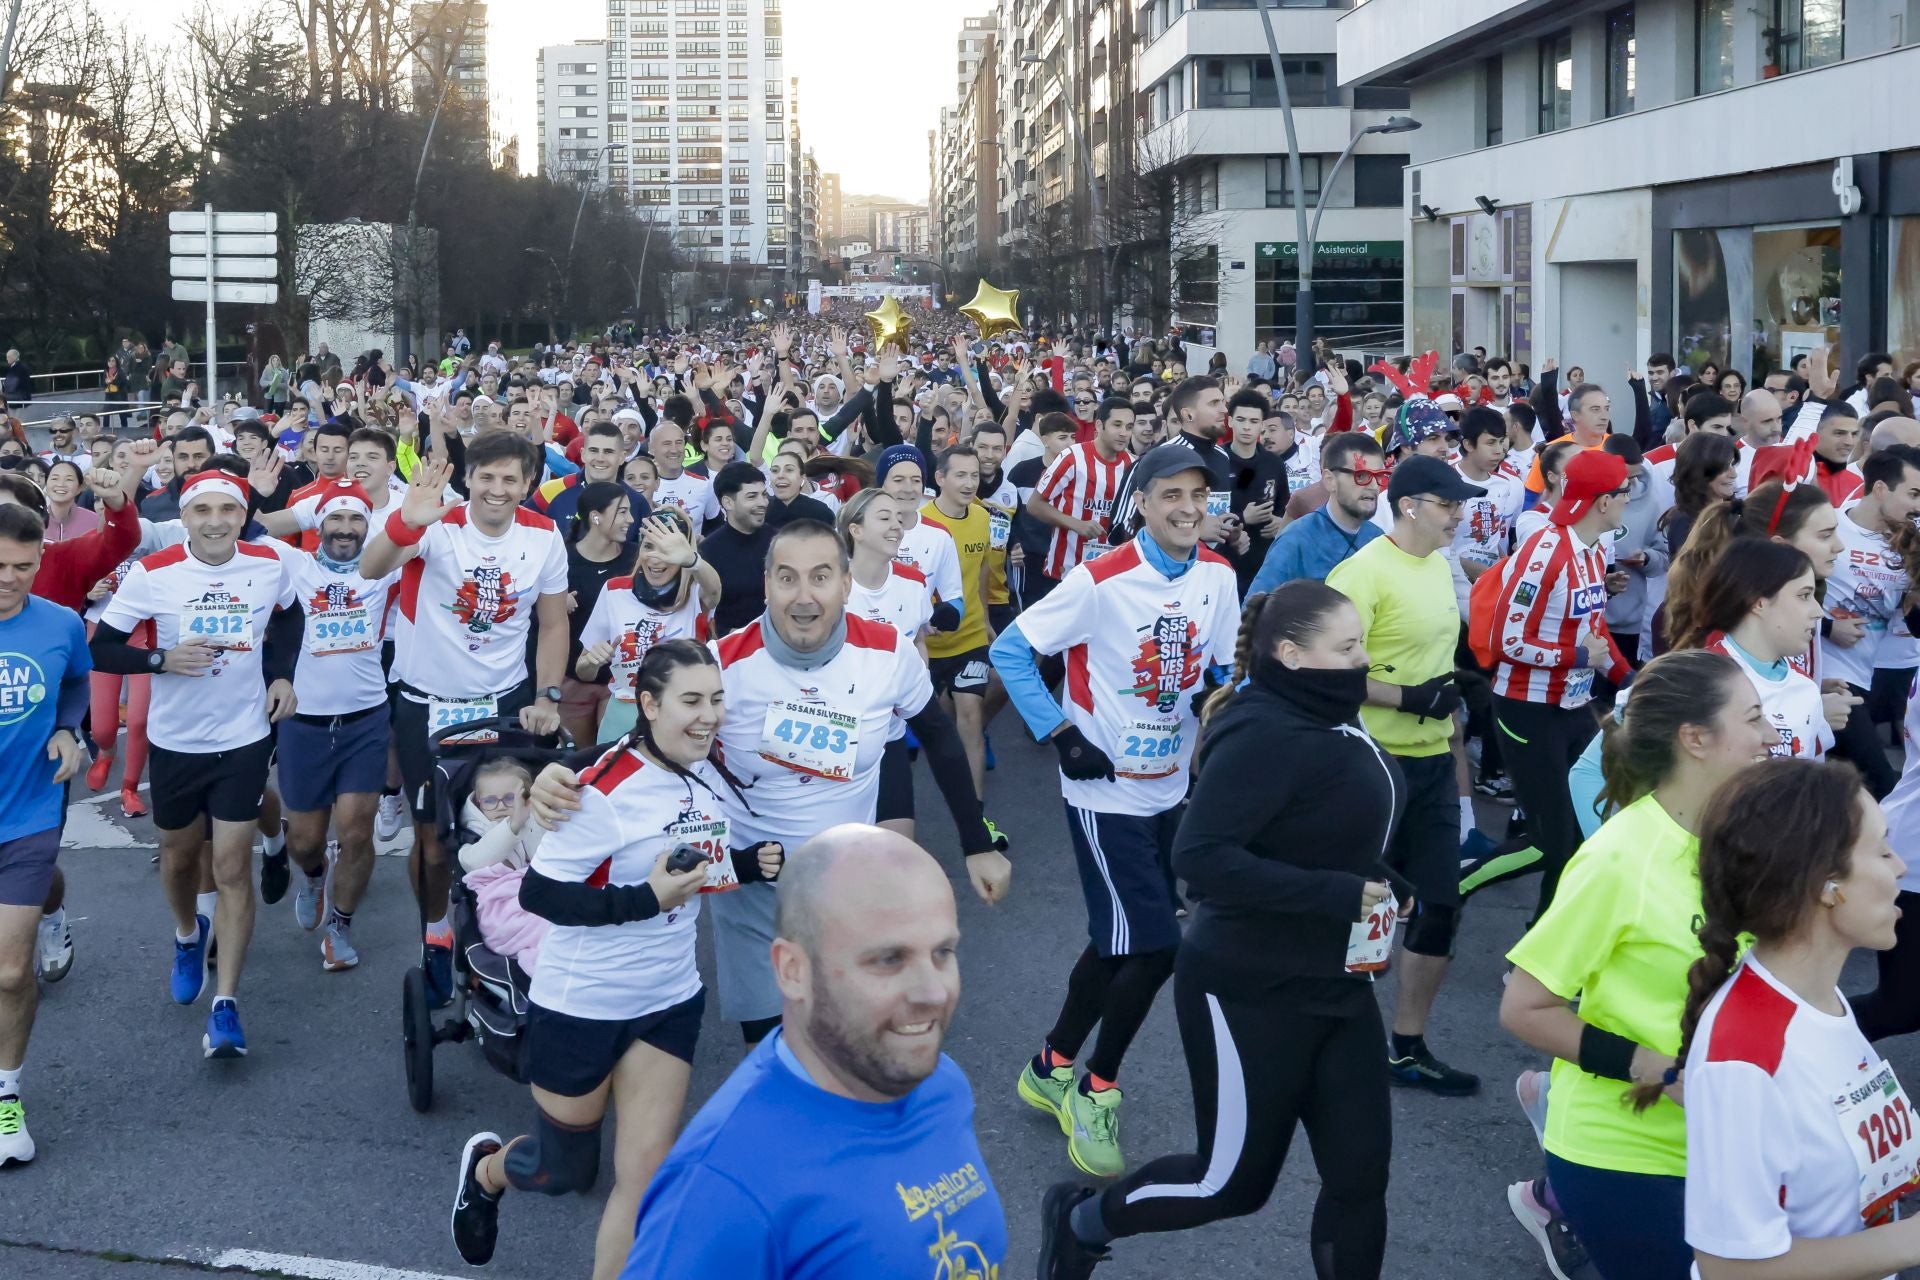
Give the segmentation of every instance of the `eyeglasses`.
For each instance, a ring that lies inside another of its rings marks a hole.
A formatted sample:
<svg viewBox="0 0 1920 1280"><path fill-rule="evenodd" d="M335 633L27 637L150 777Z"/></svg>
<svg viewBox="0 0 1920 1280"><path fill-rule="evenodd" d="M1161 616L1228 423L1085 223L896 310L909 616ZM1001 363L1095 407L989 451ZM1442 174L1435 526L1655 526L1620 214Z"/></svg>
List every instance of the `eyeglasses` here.
<svg viewBox="0 0 1920 1280"><path fill-rule="evenodd" d="M1414 495L1413 500L1417 502L1429 503L1438 507L1443 511L1450 514L1457 512L1462 509L1462 503L1458 500L1449 500L1427 495Z"/></svg>
<svg viewBox="0 0 1920 1280"><path fill-rule="evenodd" d="M475 805L483 811L493 809L512 807L519 798L518 794L488 795L475 794L473 798Z"/></svg>
<svg viewBox="0 0 1920 1280"><path fill-rule="evenodd" d="M1342 474L1351 476L1356 485L1363 488L1372 487L1384 483L1391 473L1391 468L1329 468L1329 470Z"/></svg>

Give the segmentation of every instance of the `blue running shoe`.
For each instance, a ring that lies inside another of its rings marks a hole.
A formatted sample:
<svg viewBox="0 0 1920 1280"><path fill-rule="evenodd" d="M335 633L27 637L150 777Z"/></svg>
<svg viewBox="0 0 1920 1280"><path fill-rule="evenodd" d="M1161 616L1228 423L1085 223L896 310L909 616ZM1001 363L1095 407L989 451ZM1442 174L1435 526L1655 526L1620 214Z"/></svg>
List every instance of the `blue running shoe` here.
<svg viewBox="0 0 1920 1280"><path fill-rule="evenodd" d="M203 1038L204 1056L209 1059L231 1059L247 1056L247 1046L235 1004L231 999L216 1000L208 1021L207 1030Z"/></svg>
<svg viewBox="0 0 1920 1280"><path fill-rule="evenodd" d="M453 938L449 928L443 937L430 932L425 939L422 966L425 974L429 1006L436 1009L450 1005L453 995L453 981L452 958Z"/></svg>
<svg viewBox="0 0 1920 1280"><path fill-rule="evenodd" d="M191 943L182 943L176 938L170 985L172 1000L183 1005L190 1005L196 1002L204 987L207 974L207 943L210 932L210 922L205 915L196 915L197 939Z"/></svg>

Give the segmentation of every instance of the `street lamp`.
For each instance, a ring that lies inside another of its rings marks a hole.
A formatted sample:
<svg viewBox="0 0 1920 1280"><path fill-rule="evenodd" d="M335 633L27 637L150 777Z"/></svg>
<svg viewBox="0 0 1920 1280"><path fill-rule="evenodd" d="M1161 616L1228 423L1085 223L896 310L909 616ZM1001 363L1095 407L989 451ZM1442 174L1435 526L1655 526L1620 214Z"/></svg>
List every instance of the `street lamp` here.
<svg viewBox="0 0 1920 1280"><path fill-rule="evenodd" d="M1303 200L1304 188L1303 167L1286 78L1268 0L1258 0L1288 146L1290 181L1296 220L1298 279L1296 298L1295 350L1310 360L1314 337L1313 302L1313 271L1319 221L1335 176L1364 135L1408 132L1420 128L1422 123L1407 116L1391 116L1387 122L1362 129L1348 144L1331 171L1322 175L1321 190L1310 228Z"/></svg>

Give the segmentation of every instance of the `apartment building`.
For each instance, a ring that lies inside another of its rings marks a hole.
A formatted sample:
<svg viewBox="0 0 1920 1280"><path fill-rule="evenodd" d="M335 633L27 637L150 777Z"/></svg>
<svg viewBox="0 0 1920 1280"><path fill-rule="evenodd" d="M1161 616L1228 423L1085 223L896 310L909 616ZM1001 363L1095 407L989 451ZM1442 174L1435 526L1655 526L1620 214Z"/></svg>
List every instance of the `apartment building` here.
<svg viewBox="0 0 1920 1280"><path fill-rule="evenodd" d="M415 109L429 116L438 108L444 120L460 122L460 134L473 153L469 158L504 167L511 138L496 101L489 71L488 44L488 14L486 0L416 0L407 11L407 21L415 42L409 77Z"/></svg>
<svg viewBox="0 0 1920 1280"><path fill-rule="evenodd" d="M605 41L585 41L577 43L543 47L537 57L538 172L557 180L575 184L588 181L600 187L606 184L609 135L606 116L607 52Z"/></svg>
<svg viewBox="0 0 1920 1280"><path fill-rule="evenodd" d="M1899 0L1370 0L1339 18L1337 49L1343 87L1400 87L1425 127L1411 136L1404 220L1410 346L1456 352L1477 345L1533 364L1550 355L1604 379L1660 350L1696 366L1709 360L1757 379L1819 343L1839 341L1845 362L1871 350L1920 351L1920 70L1920 4Z"/></svg>

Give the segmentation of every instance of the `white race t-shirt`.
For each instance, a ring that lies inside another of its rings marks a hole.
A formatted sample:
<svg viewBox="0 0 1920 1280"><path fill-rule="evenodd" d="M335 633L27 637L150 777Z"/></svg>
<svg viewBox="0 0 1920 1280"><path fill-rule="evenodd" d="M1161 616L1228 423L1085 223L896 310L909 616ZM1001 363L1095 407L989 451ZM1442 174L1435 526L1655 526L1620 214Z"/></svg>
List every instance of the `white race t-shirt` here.
<svg viewBox="0 0 1920 1280"><path fill-rule="evenodd" d="M941 601L963 606L964 590L957 548L949 531L922 518L903 533L897 548L895 559L919 570L929 582L936 597Z"/></svg>
<svg viewBox="0 0 1920 1280"><path fill-rule="evenodd" d="M647 880L659 855L684 842L700 847L709 854L710 884L720 875L731 881L730 837L720 798L732 792L706 760L689 767L695 782L645 760L632 749L607 753L583 774L580 811L541 840L529 869L553 880L597 886L636 886ZM701 897L697 894L680 907L645 920L598 926L554 925L542 943L529 994L533 1003L572 1017L626 1021L687 1001L701 989L693 947Z"/></svg>
<svg viewBox="0 0 1920 1280"><path fill-rule="evenodd" d="M889 561L889 577L878 589L868 589L856 579L852 580L847 605L848 613L892 627L908 641L914 641L929 622L932 603L931 589L924 575L916 567L896 561Z"/></svg>
<svg viewBox="0 0 1920 1280"><path fill-rule="evenodd" d="M1147 563L1136 538L1095 560L1074 567L1045 599L1022 612L1018 626L1037 653L1067 655L1065 716L1089 741L1113 758L1117 780L1074 781L1062 776L1062 796L1073 806L1108 813L1150 816L1173 810L1183 798L1198 725L1190 703L1208 666L1231 661L1240 619L1236 576L1228 561L1201 545L1197 561L1180 578L1170 580Z"/></svg>
<svg viewBox="0 0 1920 1280"><path fill-rule="evenodd" d="M268 734L266 690L262 664L266 627L274 611L294 604L297 596L278 555L267 546L241 541L225 564L214 566L197 559L183 542L142 559L128 574L99 620L106 626L129 633L143 620L155 620L155 648L164 652L191 636L203 636L215 646L212 665L199 675L160 672L152 677L148 735L154 745L176 752L215 753L253 744Z"/></svg>
<svg viewBox="0 0 1920 1280"><path fill-rule="evenodd" d="M1709 1003L1698 1026L1684 1067L1687 1135L1686 1240L1693 1248L1726 1259L1757 1260L1786 1254L1796 1238L1829 1238L1849 1234L1891 1214L1893 1201L1912 1187L1920 1147L1911 1103L1887 1064L1861 1033L1849 1008L1838 1017L1809 1006L1749 955Z"/></svg>
<svg viewBox="0 0 1920 1280"><path fill-rule="evenodd" d="M716 519L722 514L709 478L683 471L680 475L671 479L661 478L650 500L655 507L664 506L677 507L693 521L697 531L705 520Z"/></svg>
<svg viewBox="0 0 1920 1280"><path fill-rule="evenodd" d="M417 556L402 568L394 676L419 690L444 698L470 698L512 690L527 678L527 647L539 596L564 594L569 590L565 546L550 519L518 507L512 525L498 538L488 537L471 524L464 504L425 531Z"/></svg>
<svg viewBox="0 0 1920 1280"><path fill-rule="evenodd" d="M1841 647L1822 637L1821 662L1824 673L1862 688L1870 688L1877 654L1909 585L1908 575L1883 534L1865 529L1844 511L1836 522L1843 548L1826 583L1824 606L1829 619L1856 618L1867 628L1864 635L1851 647Z"/></svg>
<svg viewBox="0 0 1920 1280"><path fill-rule="evenodd" d="M607 580L581 633L581 646L585 650L610 641L616 646L609 668L612 698L624 702L636 701L634 681L646 652L663 641L686 638L704 641L708 638L707 616L703 611L697 582L689 586L686 599L673 611L662 611L643 604L632 590L633 577L627 576Z"/></svg>
<svg viewBox="0 0 1920 1280"><path fill-rule="evenodd" d="M389 685L380 660L390 593L404 572L398 569L374 581L353 570L339 574L319 562L313 554L277 540L269 544L284 563L304 614L303 641L293 680L299 710L303 715L340 716L385 704Z"/></svg>
<svg viewBox="0 0 1920 1280"><path fill-rule="evenodd" d="M1788 663L1785 678L1775 679L1760 671L1739 648L1722 634L1715 634L1702 648L1731 657L1749 678L1760 698L1762 710L1779 735L1779 742L1768 749L1773 757L1821 758L1834 743L1835 736L1825 717L1821 693L1814 681Z"/></svg>
<svg viewBox="0 0 1920 1280"><path fill-rule="evenodd" d="M1467 483L1486 489L1484 496L1464 500L1462 515L1451 549L1460 561L1486 567L1508 554L1512 544L1512 531L1524 508L1524 482L1518 477L1496 470L1487 480L1478 480L1461 473Z"/></svg>
<svg viewBox="0 0 1920 1280"><path fill-rule="evenodd" d="M877 805L880 762L894 717L912 718L933 698L928 669L911 643L890 627L849 614L845 642L832 660L810 671L782 666L765 647L762 629L772 625L763 616L714 644L722 670L726 706L719 737L727 766L746 786L751 815L728 802L736 846L776 839L794 848L824 828L846 822L873 823Z"/></svg>

